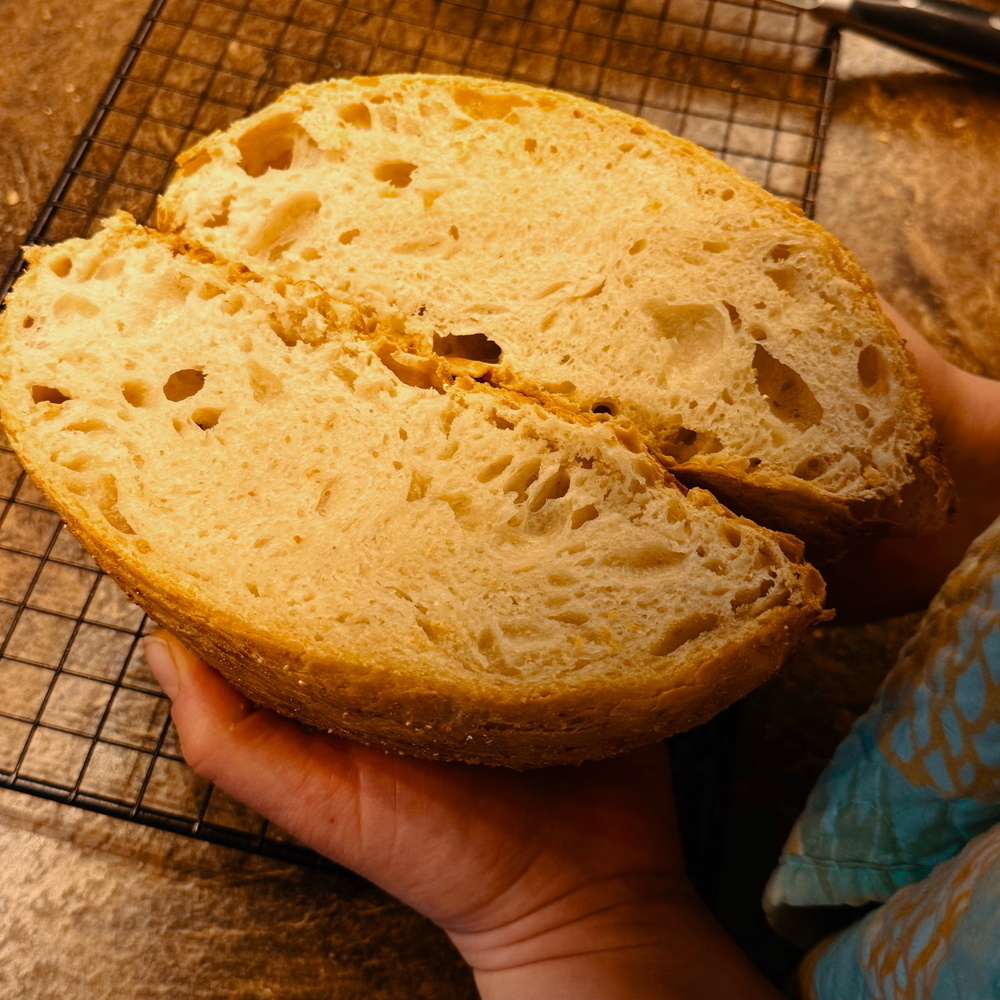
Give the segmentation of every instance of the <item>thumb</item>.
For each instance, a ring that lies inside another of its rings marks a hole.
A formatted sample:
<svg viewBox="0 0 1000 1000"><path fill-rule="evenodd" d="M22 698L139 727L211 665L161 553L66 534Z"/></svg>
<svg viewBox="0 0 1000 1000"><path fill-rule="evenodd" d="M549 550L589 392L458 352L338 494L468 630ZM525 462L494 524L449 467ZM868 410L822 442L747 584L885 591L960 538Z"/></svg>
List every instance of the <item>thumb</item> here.
<svg viewBox="0 0 1000 1000"><path fill-rule="evenodd" d="M172 703L171 714L179 737L183 756L194 771L309 845L348 866L358 861L349 834L350 818L356 814L358 796L356 750L346 741L312 732L287 719L253 705L218 674L168 633L158 632L146 638L143 648L151 670Z"/></svg>

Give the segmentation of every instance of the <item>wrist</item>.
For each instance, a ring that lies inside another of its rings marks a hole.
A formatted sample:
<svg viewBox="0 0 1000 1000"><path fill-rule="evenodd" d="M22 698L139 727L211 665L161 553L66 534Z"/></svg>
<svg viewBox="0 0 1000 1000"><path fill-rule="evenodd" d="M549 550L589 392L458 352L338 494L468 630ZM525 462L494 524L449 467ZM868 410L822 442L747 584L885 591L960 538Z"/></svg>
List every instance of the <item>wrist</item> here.
<svg viewBox="0 0 1000 1000"><path fill-rule="evenodd" d="M709 914L686 881L672 876L644 876L641 880L625 878L579 888L499 927L471 932L449 932L451 939L473 970L482 1000L661 1000L721 1000L730 996L744 1000L770 1000L778 994L755 970Z"/></svg>

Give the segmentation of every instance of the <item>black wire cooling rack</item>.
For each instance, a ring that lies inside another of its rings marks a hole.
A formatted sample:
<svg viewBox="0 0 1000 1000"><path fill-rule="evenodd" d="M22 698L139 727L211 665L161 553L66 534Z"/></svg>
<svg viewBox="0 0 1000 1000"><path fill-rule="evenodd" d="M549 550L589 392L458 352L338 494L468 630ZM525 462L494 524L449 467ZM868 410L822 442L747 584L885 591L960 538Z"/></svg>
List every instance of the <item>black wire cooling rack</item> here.
<svg viewBox="0 0 1000 1000"><path fill-rule="evenodd" d="M815 21L760 0L155 0L26 241L47 242L93 233L102 218L121 208L148 222L176 155L197 138L262 106L295 82L345 75L421 71L496 76L575 92L640 116L705 146L769 189L811 211L832 90L835 41ZM314 860L304 848L194 775L182 762L166 702L145 665L139 638L153 627L79 547L20 469L5 440L0 443L0 786L290 860ZM719 755L706 752L695 734L677 793L719 784ZM703 811L718 807L704 797L695 830L721 826ZM19 263L6 277L3 293L17 274Z"/></svg>

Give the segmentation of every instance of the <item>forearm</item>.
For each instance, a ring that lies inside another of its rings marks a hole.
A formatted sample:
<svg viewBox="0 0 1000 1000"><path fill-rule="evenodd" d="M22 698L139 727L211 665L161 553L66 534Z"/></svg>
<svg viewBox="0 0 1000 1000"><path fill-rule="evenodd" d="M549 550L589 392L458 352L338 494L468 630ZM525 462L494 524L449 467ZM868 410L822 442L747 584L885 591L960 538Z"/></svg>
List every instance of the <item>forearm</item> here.
<svg viewBox="0 0 1000 1000"><path fill-rule="evenodd" d="M472 965L482 1000L705 1000L777 1000L779 993L752 965L692 893L617 905L519 941L514 931L508 941L485 948L463 940L455 940Z"/></svg>

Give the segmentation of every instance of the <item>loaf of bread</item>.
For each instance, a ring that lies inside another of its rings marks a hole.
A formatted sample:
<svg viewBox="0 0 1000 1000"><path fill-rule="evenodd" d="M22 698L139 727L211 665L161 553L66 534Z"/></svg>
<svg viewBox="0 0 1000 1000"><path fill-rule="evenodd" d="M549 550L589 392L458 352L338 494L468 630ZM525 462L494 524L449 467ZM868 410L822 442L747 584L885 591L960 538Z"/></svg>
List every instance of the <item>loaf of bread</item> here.
<svg viewBox="0 0 1000 1000"><path fill-rule="evenodd" d="M118 215L92 238L32 250L0 324L0 408L8 435L26 467L94 557L155 620L172 630L256 702L320 728L415 756L530 767L606 756L696 725L761 683L824 613L822 577L804 560L804 544L829 552L870 531L930 529L950 496L924 403L901 343L881 315L866 277L832 238L704 152L631 117L564 95L491 81L409 75L294 88L272 107L186 152L160 207L161 234Z"/></svg>
<svg viewBox="0 0 1000 1000"><path fill-rule="evenodd" d="M799 535L817 552L833 553L864 534L895 530L916 534L939 525L948 494L920 394L901 344L879 309L868 278L838 242L792 207L751 184L706 151L626 115L568 95L497 81L413 75L331 81L292 88L269 108L189 148L159 205L159 225L267 272L315 281L328 291L403 317L419 353L463 357L492 366L495 379L530 384L562 398L577 409L618 413L632 421L669 459L682 482L701 486L759 522Z"/></svg>
<svg viewBox="0 0 1000 1000"><path fill-rule="evenodd" d="M8 300L0 354L0 404L9 438L28 469L95 558L155 619L181 636L254 700L314 725L410 754L525 766L599 757L698 723L761 682L821 613L822 580L801 558L802 543L733 515L705 491L680 487L639 434L622 419L572 409L561 400L475 380L461 362L412 353L404 325L334 300L311 284L261 276L118 216L93 238L29 251L30 268Z"/></svg>

